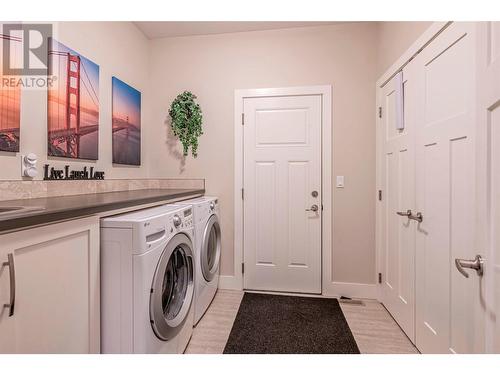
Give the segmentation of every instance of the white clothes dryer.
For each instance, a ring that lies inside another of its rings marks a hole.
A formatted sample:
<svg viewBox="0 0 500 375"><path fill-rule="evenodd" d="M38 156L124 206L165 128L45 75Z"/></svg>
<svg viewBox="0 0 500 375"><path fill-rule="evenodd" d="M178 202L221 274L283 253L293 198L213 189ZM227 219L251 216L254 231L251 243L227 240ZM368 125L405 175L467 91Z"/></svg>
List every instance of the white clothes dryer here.
<svg viewBox="0 0 500 375"><path fill-rule="evenodd" d="M209 307L217 292L219 279L219 269L221 250L221 231L219 221L219 205L218 198L207 196L179 202L179 205L187 207L191 206L193 210L195 237L195 283L194 324L196 325Z"/></svg>
<svg viewBox="0 0 500 375"><path fill-rule="evenodd" d="M178 207L171 204L102 219L101 224L101 352L106 353L183 353L189 341L193 330L194 270L194 238L192 210L188 207Z"/></svg>

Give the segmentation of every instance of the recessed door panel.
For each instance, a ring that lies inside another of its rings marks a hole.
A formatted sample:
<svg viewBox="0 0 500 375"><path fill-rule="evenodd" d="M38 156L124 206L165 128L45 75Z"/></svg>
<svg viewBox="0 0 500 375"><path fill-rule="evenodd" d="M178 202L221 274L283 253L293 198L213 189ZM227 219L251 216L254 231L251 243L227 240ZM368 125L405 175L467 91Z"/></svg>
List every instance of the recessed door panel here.
<svg viewBox="0 0 500 375"><path fill-rule="evenodd" d="M306 144L308 131L307 126L307 108L291 108L287 109L276 109L258 110L256 113L256 146L273 145L281 145Z"/></svg>
<svg viewBox="0 0 500 375"><path fill-rule="evenodd" d="M255 185L256 201L260 203L255 207L255 222L256 264L261 265L275 265L275 237L274 226L276 214L276 200L278 192L276 190L276 167L275 162L262 162L260 161L255 163Z"/></svg>
<svg viewBox="0 0 500 375"><path fill-rule="evenodd" d="M288 207L289 207L288 243L289 252L288 267L304 267L308 265L308 249L309 227L309 221L304 213L308 203L308 189L309 166L307 161L290 161L288 165L288 170L290 194L288 198L289 202Z"/></svg>

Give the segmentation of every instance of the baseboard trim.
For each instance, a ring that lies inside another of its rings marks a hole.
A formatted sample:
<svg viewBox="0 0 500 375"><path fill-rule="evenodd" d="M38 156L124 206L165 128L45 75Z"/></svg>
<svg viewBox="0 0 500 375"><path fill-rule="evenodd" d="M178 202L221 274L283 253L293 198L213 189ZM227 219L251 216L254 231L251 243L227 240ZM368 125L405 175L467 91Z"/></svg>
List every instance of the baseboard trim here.
<svg viewBox="0 0 500 375"><path fill-rule="evenodd" d="M233 290L237 290L241 291L242 289L242 284L241 280L237 277L233 275L220 275L219 278L218 288L220 289Z"/></svg>
<svg viewBox="0 0 500 375"><path fill-rule="evenodd" d="M326 297L337 297L344 296L352 298L372 299L379 300L377 284L348 283L340 282L333 282L327 285L324 285L321 296ZM219 283L218 285L219 289L234 290L243 291L242 283L240 279L233 275L221 275L219 278Z"/></svg>
<svg viewBox="0 0 500 375"><path fill-rule="evenodd" d="M324 285L323 292L324 296L338 297L343 296L354 298L371 299L378 300L378 289L377 284L348 283L340 282L333 282L328 285Z"/></svg>

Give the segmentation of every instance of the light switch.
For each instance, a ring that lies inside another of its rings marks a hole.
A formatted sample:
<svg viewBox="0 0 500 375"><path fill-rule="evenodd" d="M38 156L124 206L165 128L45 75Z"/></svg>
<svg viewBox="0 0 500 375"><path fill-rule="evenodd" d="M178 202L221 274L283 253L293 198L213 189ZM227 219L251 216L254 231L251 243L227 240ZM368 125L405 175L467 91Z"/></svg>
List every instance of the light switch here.
<svg viewBox="0 0 500 375"><path fill-rule="evenodd" d="M344 188L344 176L336 176L336 187L339 188Z"/></svg>

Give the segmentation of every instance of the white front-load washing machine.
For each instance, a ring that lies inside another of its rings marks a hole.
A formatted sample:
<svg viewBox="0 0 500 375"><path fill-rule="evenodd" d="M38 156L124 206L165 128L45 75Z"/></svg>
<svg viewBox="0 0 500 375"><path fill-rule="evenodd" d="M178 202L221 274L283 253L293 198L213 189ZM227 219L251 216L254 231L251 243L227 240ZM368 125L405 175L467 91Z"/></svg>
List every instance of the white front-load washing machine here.
<svg viewBox="0 0 500 375"><path fill-rule="evenodd" d="M192 207L194 218L195 242L195 279L194 324L196 325L209 307L217 291L219 279L219 268L221 249L221 231L219 221L219 203L217 197L205 197L207 196L179 202L180 205L186 207Z"/></svg>
<svg viewBox="0 0 500 375"><path fill-rule="evenodd" d="M194 314L194 238L192 209L188 207L179 207L171 204L101 219L101 353L183 353L192 334Z"/></svg>

